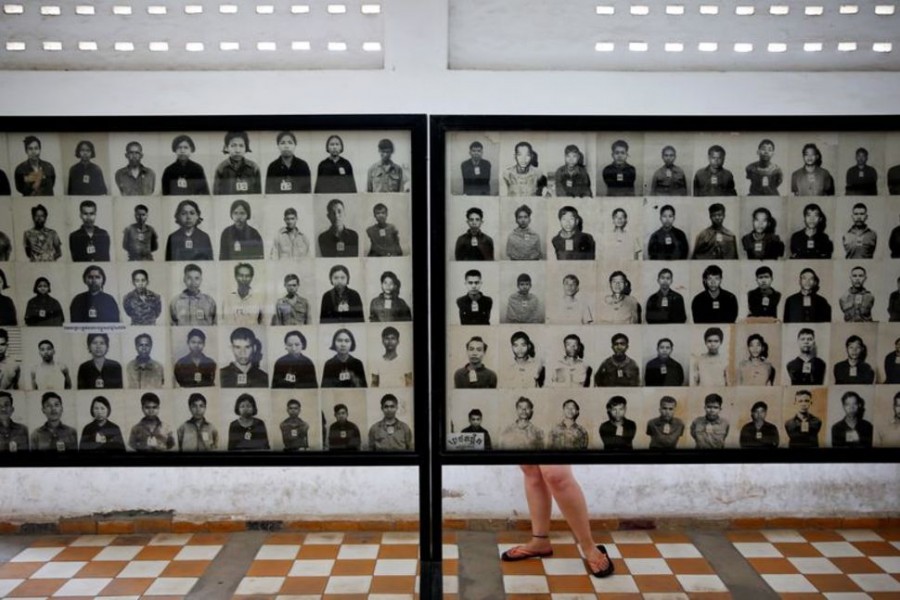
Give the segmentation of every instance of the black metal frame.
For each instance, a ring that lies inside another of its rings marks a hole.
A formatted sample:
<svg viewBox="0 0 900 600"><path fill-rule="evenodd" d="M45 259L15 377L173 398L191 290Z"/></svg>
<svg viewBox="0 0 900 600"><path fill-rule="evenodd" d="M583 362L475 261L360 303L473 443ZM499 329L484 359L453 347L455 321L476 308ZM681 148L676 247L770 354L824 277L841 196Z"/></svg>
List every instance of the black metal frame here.
<svg viewBox="0 0 900 600"><path fill-rule="evenodd" d="M446 235L443 218L448 189L446 171L448 133L462 131L532 131L553 132L579 131L590 132L613 131L791 131L900 131L900 115L870 116L689 116L679 117L651 116L485 116L431 115L430 120L430 158L432 230L431 278L434 289L443 290L446 273L445 257ZM440 475L443 466L543 464L713 464L736 463L841 463L849 462L888 463L900 462L900 448L875 448L867 450L841 449L778 449L768 450L724 449L715 451L679 450L672 452L640 450L623 453L613 453L596 450L573 452L548 451L537 453L525 451L447 451L445 446L447 405L447 366L443 358L447 352L446 318L448 308L445 294L440 293L430 306L432 319L431 353L436 358L432 365L433 419L431 423L433 445L431 470ZM441 486L439 477L432 484L433 511L440 516ZM441 519L437 518L431 522L436 529L434 536L440 538ZM440 559L440 543L435 554Z"/></svg>

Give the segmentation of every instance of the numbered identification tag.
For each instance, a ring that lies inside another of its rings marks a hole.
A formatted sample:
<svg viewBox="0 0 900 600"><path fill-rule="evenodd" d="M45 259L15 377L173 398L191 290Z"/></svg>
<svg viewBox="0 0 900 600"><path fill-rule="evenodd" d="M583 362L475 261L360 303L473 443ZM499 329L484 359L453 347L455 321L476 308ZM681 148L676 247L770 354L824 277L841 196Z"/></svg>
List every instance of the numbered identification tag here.
<svg viewBox="0 0 900 600"><path fill-rule="evenodd" d="M854 303L858 306L862 304L863 297L860 295L855 295L854 298Z"/></svg>
<svg viewBox="0 0 900 600"><path fill-rule="evenodd" d="M198 320L204 320L205 318L205 314L203 310L201 309L196 309L195 312L195 318Z"/></svg>
<svg viewBox="0 0 900 600"><path fill-rule="evenodd" d="M859 169L857 173L859 174L857 175L860 179L864 177L864 171L863 169Z"/></svg>
<svg viewBox="0 0 900 600"><path fill-rule="evenodd" d="M802 369L802 373L806 374L810 374L811 372L811 368L812 364L811 361L805 361L803 364Z"/></svg>
<svg viewBox="0 0 900 600"><path fill-rule="evenodd" d="M858 367L856 366L851 366L849 370L849 376L854 378L858 376Z"/></svg>
<svg viewBox="0 0 900 600"><path fill-rule="evenodd" d="M82 182L85 184L89 184L90 182L90 175L86 174L82 176Z"/></svg>
<svg viewBox="0 0 900 600"><path fill-rule="evenodd" d="M241 192L247 192L249 188L248 182L243 180L237 180L235 183L235 187L236 191Z"/></svg>
<svg viewBox="0 0 900 600"><path fill-rule="evenodd" d="M202 376L200 372L195 372L193 376L193 381L196 383L200 383L202 380Z"/></svg>
<svg viewBox="0 0 900 600"><path fill-rule="evenodd" d="M345 439L347 438L347 431L342 430L341 432L340 430L340 438Z"/></svg>
<svg viewBox="0 0 900 600"><path fill-rule="evenodd" d="M193 241L190 239L186 239L185 242L184 247L189 250L193 249Z"/></svg>
<svg viewBox="0 0 900 600"><path fill-rule="evenodd" d="M42 309L41 308L38 312L39 317L41 318L45 318L46 316L46 310Z"/></svg>
<svg viewBox="0 0 900 600"><path fill-rule="evenodd" d="M392 298L388 298L384 300L384 308L388 310L392 309Z"/></svg>
<svg viewBox="0 0 900 600"><path fill-rule="evenodd" d="M809 433L810 431L809 421L802 421L801 424L801 432L805 433Z"/></svg>
<svg viewBox="0 0 900 600"><path fill-rule="evenodd" d="M573 186L573 180L569 179L567 179L566 182L566 187L568 188L572 188Z"/></svg>
<svg viewBox="0 0 900 600"><path fill-rule="evenodd" d="M813 249L815 248L815 244L814 240L810 239L808 239L806 243L806 248L809 249Z"/></svg>
<svg viewBox="0 0 900 600"><path fill-rule="evenodd" d="M715 237L716 242L719 243L723 242L724 241L724 237L723 234L719 233L717 233Z"/></svg>
<svg viewBox="0 0 900 600"><path fill-rule="evenodd" d="M719 310L720 306L720 301L716 300L715 299L712 303L712 309L715 310Z"/></svg>
<svg viewBox="0 0 900 600"><path fill-rule="evenodd" d="M807 173L807 179L808 183L813 184L815 184L816 180L815 174L811 173Z"/></svg>
<svg viewBox="0 0 900 600"><path fill-rule="evenodd" d="M669 304L669 300L668 297L663 297L661 300L661 307L666 308L668 308Z"/></svg>
<svg viewBox="0 0 900 600"><path fill-rule="evenodd" d="M387 233L385 229L379 229L379 237L386 237L386 233Z"/></svg>
<svg viewBox="0 0 900 600"><path fill-rule="evenodd" d="M806 307L811 307L811 297L807 295L803 297L803 306Z"/></svg>
<svg viewBox="0 0 900 600"><path fill-rule="evenodd" d="M473 300L470 307L471 312L475 313L479 312L479 304L477 301Z"/></svg>
<svg viewBox="0 0 900 600"><path fill-rule="evenodd" d="M338 306L337 308L338 312L348 312L349 310L349 306L347 302L345 301L341 301Z"/></svg>
<svg viewBox="0 0 900 600"><path fill-rule="evenodd" d="M296 375L292 373L289 373L285 375L285 381L289 383L295 383L296 381Z"/></svg>
<svg viewBox="0 0 900 600"><path fill-rule="evenodd" d="M17 446L17 442L13 440L10 440L8 446L9 452L13 453L17 452L18 447Z"/></svg>
<svg viewBox="0 0 900 600"><path fill-rule="evenodd" d="M237 376L237 385L247 385L248 382L247 375L243 373L239 373Z"/></svg>
<svg viewBox="0 0 900 600"><path fill-rule="evenodd" d="M667 373L667 367L664 365L660 367L660 372L662 375L666 375Z"/></svg>
<svg viewBox="0 0 900 600"><path fill-rule="evenodd" d="M202 431L201 434L201 439L206 443L210 442L210 433L207 431Z"/></svg>
<svg viewBox="0 0 900 600"><path fill-rule="evenodd" d="M339 175L346 175L346 169L343 167L339 167L338 170Z"/></svg>
<svg viewBox="0 0 900 600"><path fill-rule="evenodd" d="M570 251L568 252L574 251L574 240L570 239L566 239L568 240L565 240L565 251Z"/></svg>
<svg viewBox="0 0 900 600"><path fill-rule="evenodd" d="M91 255L95 254L96 253L96 249L93 243L89 243L86 248L86 254Z"/></svg>
<svg viewBox="0 0 900 600"><path fill-rule="evenodd" d="M624 373L622 369L617 369L617 376L618 378L622 378L624 377Z"/></svg>
<svg viewBox="0 0 900 600"><path fill-rule="evenodd" d="M770 305L770 298L766 296L764 296L761 301L762 306L767 307Z"/></svg>
<svg viewBox="0 0 900 600"><path fill-rule="evenodd" d="M671 427L669 423L665 423L662 430L663 434L667 434L667 435L671 433Z"/></svg>
<svg viewBox="0 0 900 600"><path fill-rule="evenodd" d="M188 187L186 178L182 177L179 177L177 181L176 186L180 189L185 189Z"/></svg>
<svg viewBox="0 0 900 600"><path fill-rule="evenodd" d="M846 437L846 441L849 443L857 443L861 440L858 433L855 429L847 432Z"/></svg>
<svg viewBox="0 0 900 600"><path fill-rule="evenodd" d="M298 431L297 429L291 429L290 432L290 436L294 438L298 437L299 432Z"/></svg>
<svg viewBox="0 0 900 600"><path fill-rule="evenodd" d="M346 246L344 242L340 241L336 243L336 251L340 253L346 252L345 251Z"/></svg>
<svg viewBox="0 0 900 600"><path fill-rule="evenodd" d="M762 253L763 251L763 243L761 242L755 242L754 245L754 251L757 253Z"/></svg>
<svg viewBox="0 0 900 600"><path fill-rule="evenodd" d="M233 246L234 250L234 252L238 253L241 252L241 245L240 241L235 241Z"/></svg>
<svg viewBox="0 0 900 600"><path fill-rule="evenodd" d="M56 444L56 450L59 452L64 452L66 449L65 442L61 440L57 440L55 446Z"/></svg>
<svg viewBox="0 0 900 600"><path fill-rule="evenodd" d="M388 426L387 428L386 426L386 431L389 435L393 435L395 431L395 428L392 426Z"/></svg>
<svg viewBox="0 0 900 600"><path fill-rule="evenodd" d="M673 243L672 237L670 236L666 236L664 239L665 246L666 245L672 245Z"/></svg>
<svg viewBox="0 0 900 600"><path fill-rule="evenodd" d="M96 319L98 315L96 308L92 307L88 309L88 317L91 319Z"/></svg>
<svg viewBox="0 0 900 600"><path fill-rule="evenodd" d="M769 185L769 177L767 176L763 176L762 179L761 183L763 187L768 187Z"/></svg>
<svg viewBox="0 0 900 600"><path fill-rule="evenodd" d="M759 440L762 439L762 432L760 431L756 431L755 435L755 439Z"/></svg>
<svg viewBox="0 0 900 600"><path fill-rule="evenodd" d="M246 431L243 437L245 441L249 441L252 440L252 434L250 431Z"/></svg>
<svg viewBox="0 0 900 600"><path fill-rule="evenodd" d="M283 192L288 192L292 191L292 182L289 180L282 180L280 184L280 190Z"/></svg>
<svg viewBox="0 0 900 600"><path fill-rule="evenodd" d="M137 235L137 239L139 242L143 242L145 239L145 235L143 232L139 232Z"/></svg>
<svg viewBox="0 0 900 600"><path fill-rule="evenodd" d="M100 433L97 433L95 438L95 442L99 444L105 444L107 440L106 441L106 436Z"/></svg>
<svg viewBox="0 0 900 600"><path fill-rule="evenodd" d="M616 427L615 434L616 437L623 437L624 435L624 428L622 424L618 424Z"/></svg>
<svg viewBox="0 0 900 600"><path fill-rule="evenodd" d="M714 428L712 424L710 423L706 423L705 426L705 431L707 434L711 434L714 432Z"/></svg>
<svg viewBox="0 0 900 600"><path fill-rule="evenodd" d="M351 379L351 375L349 371L345 370L344 370L340 372L339 376L339 380L342 381L348 381Z"/></svg>
<svg viewBox="0 0 900 600"><path fill-rule="evenodd" d="M156 435L150 435L150 436L147 441L147 443L148 447L152 448L156 448L158 444L157 440L155 436Z"/></svg>
<svg viewBox="0 0 900 600"><path fill-rule="evenodd" d="M671 169L666 169L665 172L665 177L667 178L671 178L673 174L673 173Z"/></svg>
<svg viewBox="0 0 900 600"><path fill-rule="evenodd" d="M617 173L616 177L616 181L619 182L623 182L624 180L624 174L622 173Z"/></svg>
<svg viewBox="0 0 900 600"><path fill-rule="evenodd" d="M474 171L474 175L481 175L481 170L480 166L474 166L473 173Z"/></svg>
<svg viewBox="0 0 900 600"><path fill-rule="evenodd" d="M470 238L470 245L473 247L478 247L479 244L478 241L477 237L474 237L474 236Z"/></svg>
<svg viewBox="0 0 900 600"><path fill-rule="evenodd" d="M714 186L717 185L718 185L718 177L714 175L710 177L710 184Z"/></svg>
<svg viewBox="0 0 900 600"><path fill-rule="evenodd" d="M475 370L469 370L468 377L469 382L472 383L476 383L477 381L477 374Z"/></svg>

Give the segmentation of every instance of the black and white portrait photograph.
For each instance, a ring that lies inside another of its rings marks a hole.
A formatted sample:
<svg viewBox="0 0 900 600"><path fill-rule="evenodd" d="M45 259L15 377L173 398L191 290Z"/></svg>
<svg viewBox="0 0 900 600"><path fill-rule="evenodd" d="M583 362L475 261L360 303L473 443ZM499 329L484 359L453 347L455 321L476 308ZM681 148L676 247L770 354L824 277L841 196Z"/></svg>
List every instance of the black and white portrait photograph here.
<svg viewBox="0 0 900 600"><path fill-rule="evenodd" d="M466 132L453 135L450 142L447 172L450 183L450 193L455 196L461 195L470 196L498 196L500 184L500 134L496 132Z"/></svg>
<svg viewBox="0 0 900 600"><path fill-rule="evenodd" d="M678 197L691 195L691 186L694 170L693 134L676 132L668 133L647 132L644 136L644 152L643 161L645 173L644 178L643 194L652 197ZM653 202L660 202L662 199L654 198Z"/></svg>

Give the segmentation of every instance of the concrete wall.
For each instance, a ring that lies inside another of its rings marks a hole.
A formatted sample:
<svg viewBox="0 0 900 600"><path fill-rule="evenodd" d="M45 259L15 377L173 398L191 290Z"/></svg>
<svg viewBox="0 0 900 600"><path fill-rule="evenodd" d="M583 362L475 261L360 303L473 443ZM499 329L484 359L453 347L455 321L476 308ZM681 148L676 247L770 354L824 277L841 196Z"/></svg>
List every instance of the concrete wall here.
<svg viewBox="0 0 900 600"><path fill-rule="evenodd" d="M248 72L239 74L208 72L0 72L0 115L117 115L330 113L595 114L747 114L896 114L900 87L899 73L740 73L467 72L446 70L447 1L393 0L386 4L384 71L334 72ZM417 481L414 469L232 469L7 469L0 471L0 520L36 519L117 510L174 510L180 516L257 518L349 516L369 519L384 514L413 517L417 510ZM759 515L840 516L893 513L900 504L900 465L723 465L578 467L578 472L595 516L755 516ZM449 468L445 471L446 515L507 517L526 511L517 467Z"/></svg>

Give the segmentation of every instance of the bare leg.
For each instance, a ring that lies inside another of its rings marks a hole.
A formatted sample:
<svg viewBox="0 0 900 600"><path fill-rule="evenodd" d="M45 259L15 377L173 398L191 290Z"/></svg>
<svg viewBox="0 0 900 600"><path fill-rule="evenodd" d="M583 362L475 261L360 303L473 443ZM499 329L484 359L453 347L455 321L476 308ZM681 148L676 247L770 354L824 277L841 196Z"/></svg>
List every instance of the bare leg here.
<svg viewBox="0 0 900 600"><path fill-rule="evenodd" d="M588 516L586 501L581 486L576 482L570 465L543 465L539 467L543 480L560 509L574 535L579 546L584 556L593 567L604 568L608 561L597 549L593 539ZM549 512L547 517L549 526Z"/></svg>
<svg viewBox="0 0 900 600"><path fill-rule="evenodd" d="M551 545L548 537L550 525L552 502L551 494L542 474L541 467L534 465L519 465L524 475L524 485L531 521L532 532L533 536L544 536L542 537L532 537L528 543L523 546L528 550L535 552L543 552L550 549Z"/></svg>

